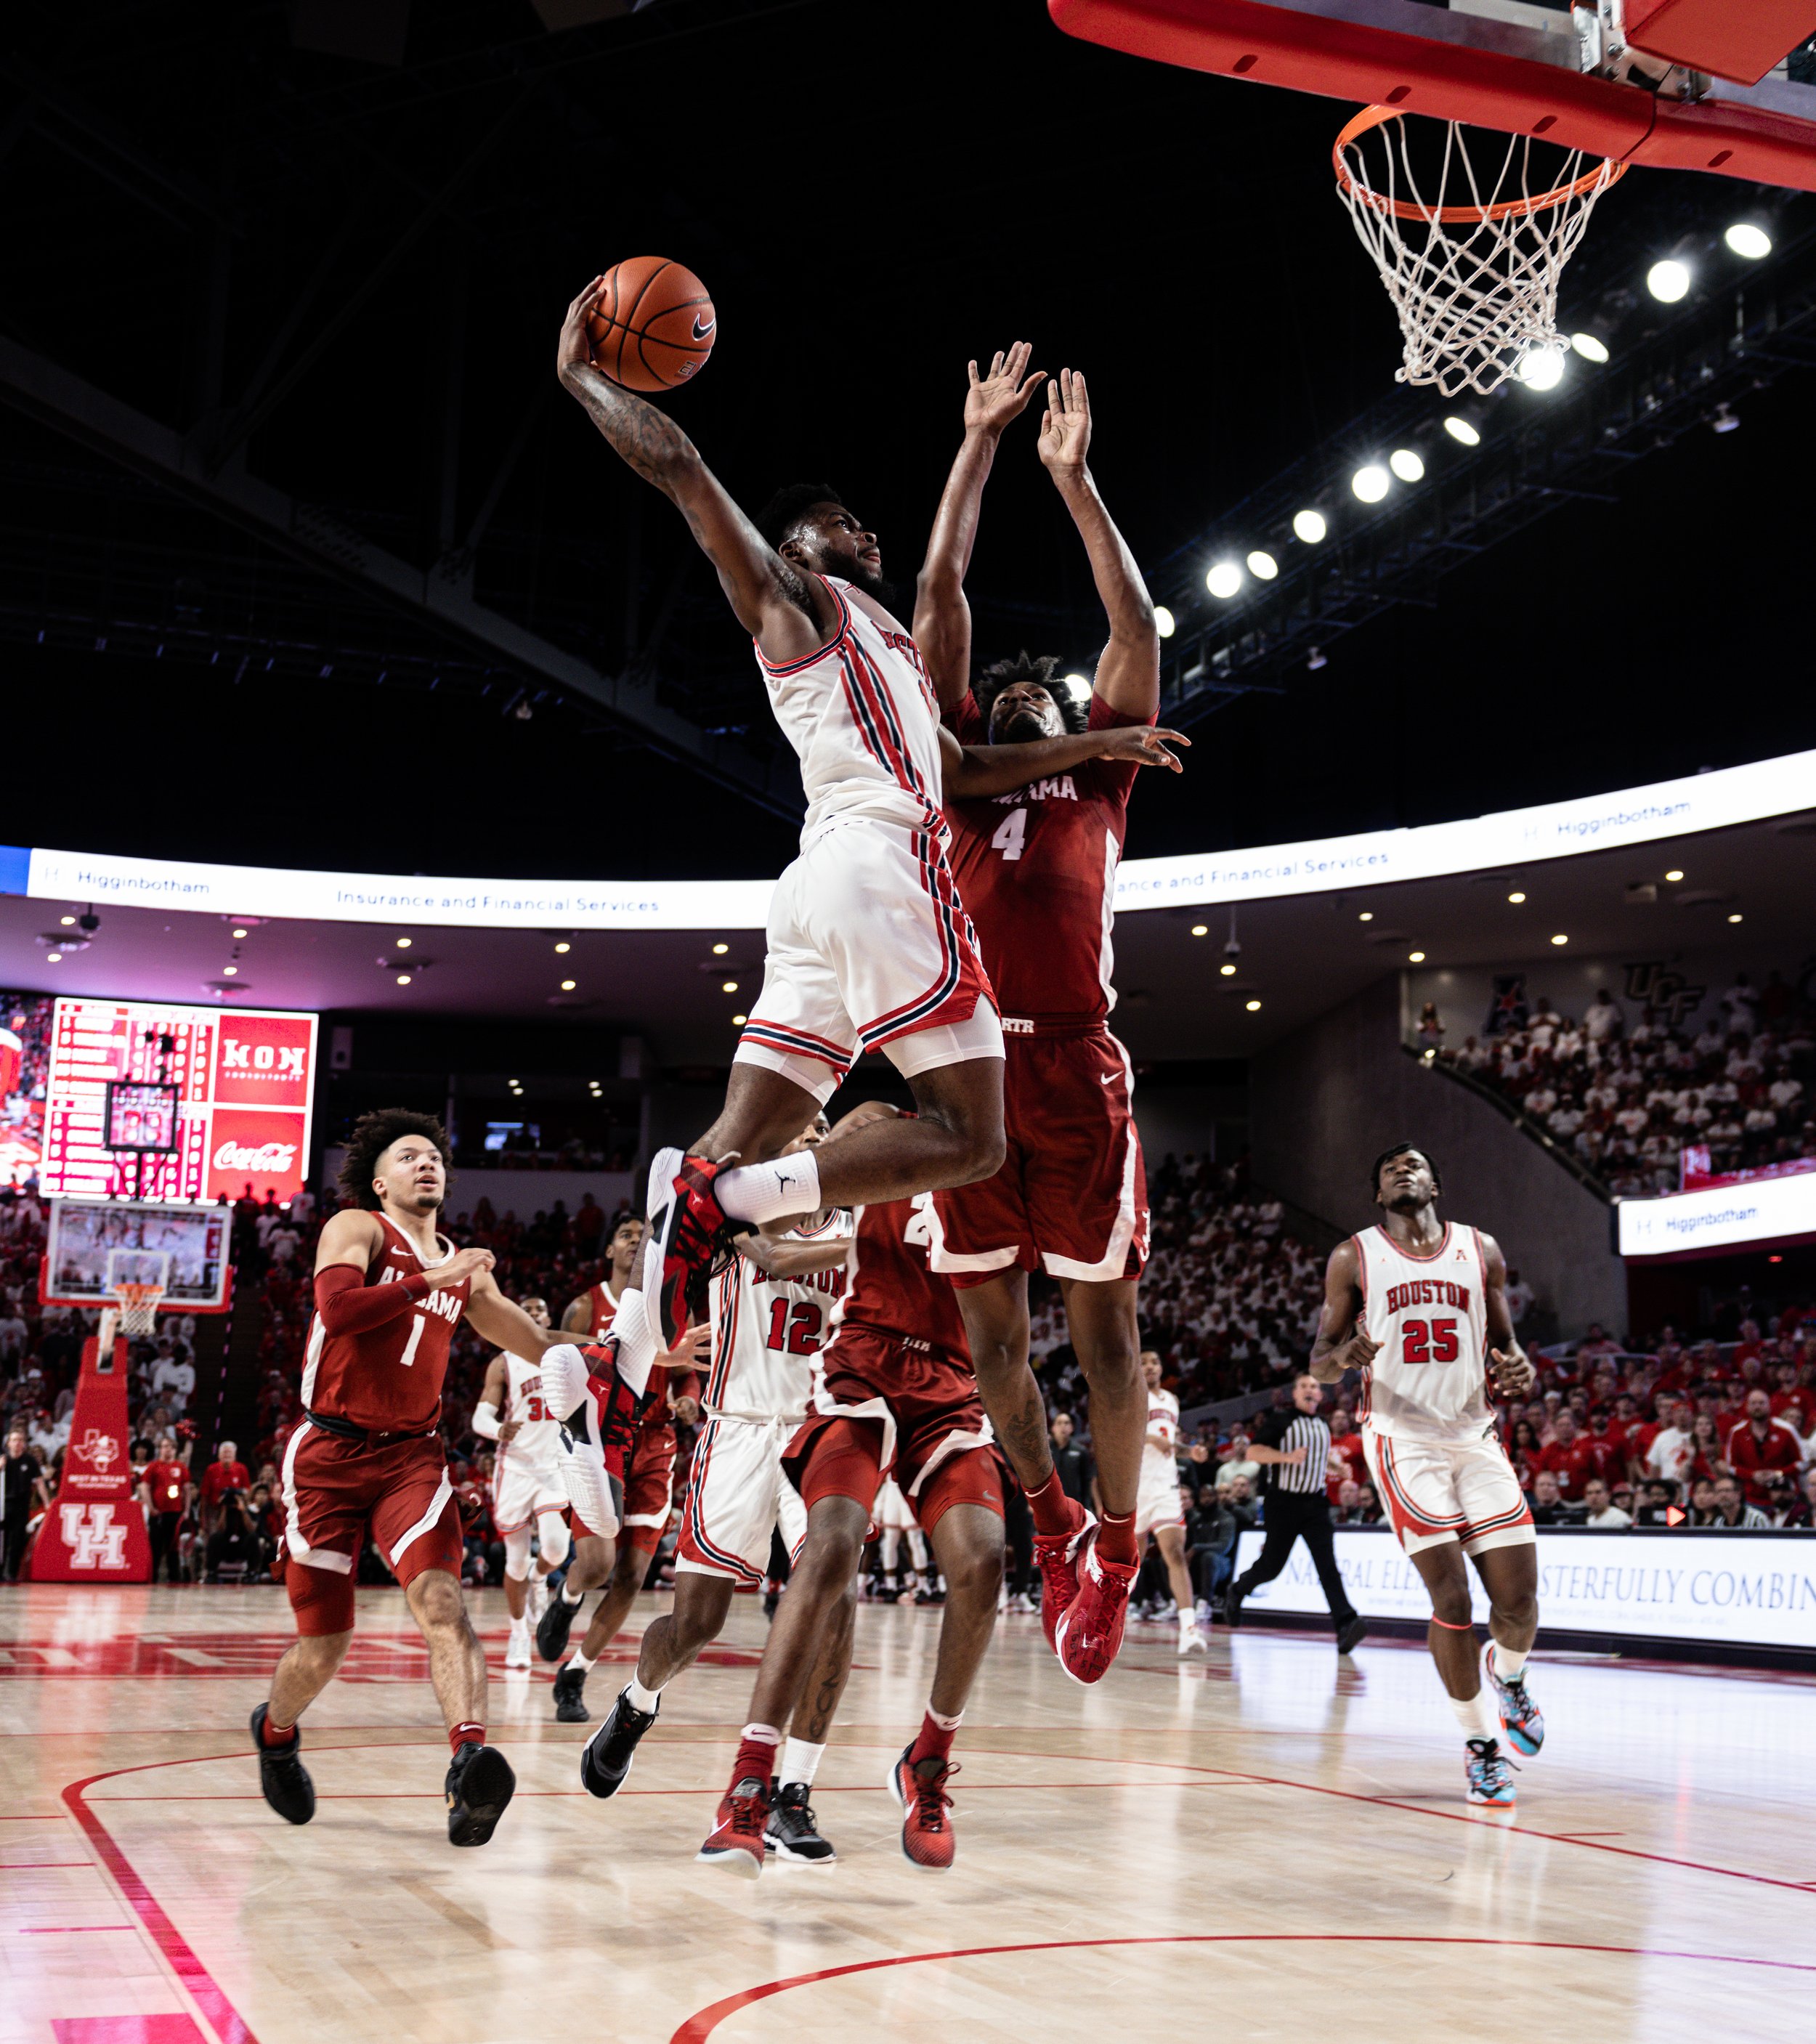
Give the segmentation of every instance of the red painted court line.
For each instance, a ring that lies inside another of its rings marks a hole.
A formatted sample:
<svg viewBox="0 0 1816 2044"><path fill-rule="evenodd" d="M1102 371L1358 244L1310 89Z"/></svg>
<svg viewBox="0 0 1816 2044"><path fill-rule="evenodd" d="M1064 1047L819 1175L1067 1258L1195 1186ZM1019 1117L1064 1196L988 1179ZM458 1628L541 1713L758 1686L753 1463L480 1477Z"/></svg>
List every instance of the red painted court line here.
<svg viewBox="0 0 1816 2044"><path fill-rule="evenodd" d="M898 1955L827 1968L765 1983L724 1998L686 2019L673 2034L670 2044L703 2044L722 2021L747 2007L793 1988L876 1970L928 1962L1044 1951L1180 1945L1206 1945L1289 1942L1334 1942L1517 1949L1676 1959L1816 1973L1816 1965L1728 1954L1541 1940L1439 1935L1311 1932L1294 1933L1208 1934L1042 1941Z"/></svg>

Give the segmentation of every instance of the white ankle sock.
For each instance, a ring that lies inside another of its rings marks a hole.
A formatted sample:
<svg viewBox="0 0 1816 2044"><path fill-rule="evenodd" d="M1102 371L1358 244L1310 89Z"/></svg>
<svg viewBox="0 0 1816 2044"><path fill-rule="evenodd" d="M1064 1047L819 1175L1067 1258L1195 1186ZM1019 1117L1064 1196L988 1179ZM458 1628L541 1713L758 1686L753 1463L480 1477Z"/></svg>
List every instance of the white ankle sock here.
<svg viewBox="0 0 1816 2044"><path fill-rule="evenodd" d="M627 1685L626 1695L632 1707L647 1714L656 1712L659 1704L659 1690L646 1689L634 1673Z"/></svg>
<svg viewBox="0 0 1816 2044"><path fill-rule="evenodd" d="M752 1166L739 1166L718 1174L713 1189L722 1209L730 1217L761 1224L781 1216L817 1212L821 1204L819 1169L814 1152L804 1151Z"/></svg>
<svg viewBox="0 0 1816 2044"><path fill-rule="evenodd" d="M1503 1682L1511 1683L1519 1680L1529 1658L1528 1652L1515 1652L1495 1642L1491 1642L1490 1650L1494 1672Z"/></svg>
<svg viewBox="0 0 1816 2044"><path fill-rule="evenodd" d="M577 1645L570 1655L568 1666L578 1668L583 1673L588 1671L596 1664L585 1656L582 1648Z"/></svg>
<svg viewBox="0 0 1816 2044"><path fill-rule="evenodd" d="M571 1590L569 1584L564 1580L559 1593L561 1601L570 1608L578 1608L583 1600L585 1593L584 1589Z"/></svg>
<svg viewBox="0 0 1816 2044"><path fill-rule="evenodd" d="M797 1782L811 1786L825 1749L824 1742L817 1744L789 1737L785 1741L777 1777L783 1785Z"/></svg>
<svg viewBox="0 0 1816 2044"><path fill-rule="evenodd" d="M1489 1692L1484 1687L1473 1697L1465 1700L1451 1697L1449 1702L1466 1739L1480 1739L1499 1741L1503 1733L1498 1710Z"/></svg>

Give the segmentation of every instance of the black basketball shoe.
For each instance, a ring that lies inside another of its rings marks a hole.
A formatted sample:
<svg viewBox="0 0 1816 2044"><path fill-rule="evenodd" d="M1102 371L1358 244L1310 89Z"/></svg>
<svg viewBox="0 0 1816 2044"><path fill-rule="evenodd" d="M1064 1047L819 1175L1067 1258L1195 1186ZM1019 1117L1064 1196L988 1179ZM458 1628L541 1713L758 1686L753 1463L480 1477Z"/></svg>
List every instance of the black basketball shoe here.
<svg viewBox="0 0 1816 2044"><path fill-rule="evenodd" d="M289 1743L280 1746L267 1746L262 1734L268 1714L268 1703L260 1703L251 1716L250 1729L259 1757L262 1793L270 1807L291 1824L301 1825L309 1822L315 1812L315 1796L311 1777L300 1760L300 1730L294 1730Z"/></svg>
<svg viewBox="0 0 1816 2044"><path fill-rule="evenodd" d="M584 1597L570 1604L559 1590L551 1594L536 1629L536 1641L538 1654L546 1662L560 1662L567 1647L572 1627L579 1613Z"/></svg>
<svg viewBox="0 0 1816 2044"><path fill-rule="evenodd" d="M636 1746L656 1720L658 1712L643 1712L629 1704L627 1690L620 1692L605 1720L582 1749L580 1773L584 1787L594 1796L609 1799L623 1785L633 1763Z"/></svg>
<svg viewBox="0 0 1816 2044"><path fill-rule="evenodd" d="M452 1759L445 1781L450 1842L457 1846L475 1846L487 1843L515 1792L515 1774L501 1751L487 1746L465 1742Z"/></svg>
<svg viewBox="0 0 1816 2044"><path fill-rule="evenodd" d="M779 1785L772 1779L770 1812L766 1827L764 1841L766 1853L776 1858L817 1865L831 1865L837 1860L833 1844L818 1832L816 1813L809 1805L809 1785L799 1782Z"/></svg>
<svg viewBox="0 0 1816 2044"><path fill-rule="evenodd" d="M557 1673L553 1686L556 1721L562 1723L589 1722L590 1715L583 1701L586 1670L570 1662Z"/></svg>

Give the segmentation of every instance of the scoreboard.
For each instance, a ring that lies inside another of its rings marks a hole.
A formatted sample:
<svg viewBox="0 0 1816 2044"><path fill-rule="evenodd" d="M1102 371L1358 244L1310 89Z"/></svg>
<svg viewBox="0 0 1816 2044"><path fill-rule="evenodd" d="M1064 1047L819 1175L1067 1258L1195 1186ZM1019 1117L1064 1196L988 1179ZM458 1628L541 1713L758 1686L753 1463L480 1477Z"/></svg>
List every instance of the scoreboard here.
<svg viewBox="0 0 1816 2044"><path fill-rule="evenodd" d="M47 1079L40 1189L47 1196L203 1202L271 1193L286 1204L301 1189L307 1166L318 1024L315 1014L59 997L55 1004ZM115 1150L109 1146L108 1109L113 1102L115 1141L122 1138L125 1103L151 1102L160 1086L175 1090L175 1124L145 1111L141 1136L172 1147Z"/></svg>

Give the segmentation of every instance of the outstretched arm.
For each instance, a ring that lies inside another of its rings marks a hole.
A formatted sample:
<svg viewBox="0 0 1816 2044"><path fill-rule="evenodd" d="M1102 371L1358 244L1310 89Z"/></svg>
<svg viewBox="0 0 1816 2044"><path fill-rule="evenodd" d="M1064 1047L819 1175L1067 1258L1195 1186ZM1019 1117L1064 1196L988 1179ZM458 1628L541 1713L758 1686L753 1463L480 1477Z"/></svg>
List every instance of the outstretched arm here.
<svg viewBox="0 0 1816 2044"><path fill-rule="evenodd" d="M1126 717L1151 720L1158 713L1159 701L1159 641L1153 605L1135 559L1100 497L1086 462L1092 425L1088 394L1084 373L1062 371L1058 382L1050 382L1038 449L1085 544L1097 592L1107 613L1110 636L1098 665L1094 690L1110 709Z"/></svg>
<svg viewBox="0 0 1816 2044"><path fill-rule="evenodd" d="M735 613L769 659L777 663L803 659L830 641L837 628L835 605L817 577L804 576L774 551L709 471L691 441L666 414L605 377L592 365L586 321L597 305L605 279L597 278L570 304L558 347L558 375L564 387L581 403L601 433L632 467L674 501L716 573Z"/></svg>
<svg viewBox="0 0 1816 2044"><path fill-rule="evenodd" d="M993 356L988 375L980 377L976 361L968 364L969 386L964 408L965 436L942 496L918 583L912 632L926 663L943 711L961 701L969 685L970 614L962 586L973 550L982 492L1003 428L1024 409L1040 377L1026 373L1031 345L1017 341Z"/></svg>
<svg viewBox="0 0 1816 2044"><path fill-rule="evenodd" d="M962 747L943 727L940 733L944 798L950 800L989 797L1014 791L1046 776L1065 772L1088 760L1108 758L1140 766L1162 766L1178 773L1183 766L1166 741L1189 747L1191 740L1177 732L1141 724L1018 743Z"/></svg>

